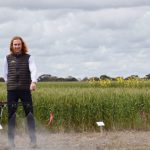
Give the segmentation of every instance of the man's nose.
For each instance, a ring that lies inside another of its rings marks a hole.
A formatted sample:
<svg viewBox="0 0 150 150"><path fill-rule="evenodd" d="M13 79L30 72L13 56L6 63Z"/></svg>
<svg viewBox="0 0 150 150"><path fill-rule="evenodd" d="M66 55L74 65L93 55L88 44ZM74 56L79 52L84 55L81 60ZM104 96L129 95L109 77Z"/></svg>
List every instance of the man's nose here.
<svg viewBox="0 0 150 150"><path fill-rule="evenodd" d="M21 47L18 45L16 45L16 48Z"/></svg>

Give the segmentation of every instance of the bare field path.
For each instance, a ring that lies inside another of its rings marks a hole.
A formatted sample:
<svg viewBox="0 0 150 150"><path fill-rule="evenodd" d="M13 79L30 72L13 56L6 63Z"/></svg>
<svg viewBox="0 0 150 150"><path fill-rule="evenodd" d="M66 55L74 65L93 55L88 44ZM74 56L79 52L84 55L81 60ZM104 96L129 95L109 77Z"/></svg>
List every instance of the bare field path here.
<svg viewBox="0 0 150 150"><path fill-rule="evenodd" d="M47 132L43 131L45 132L37 132L37 140L38 146L37 150L150 150L150 131L125 131L107 132L103 132L103 134L99 133L53 133ZM28 135L24 133L16 135L15 140L16 147L15 150L33 150L28 146L29 140ZM4 150L4 148L7 142L7 136L6 132L2 131L0 131L0 150Z"/></svg>

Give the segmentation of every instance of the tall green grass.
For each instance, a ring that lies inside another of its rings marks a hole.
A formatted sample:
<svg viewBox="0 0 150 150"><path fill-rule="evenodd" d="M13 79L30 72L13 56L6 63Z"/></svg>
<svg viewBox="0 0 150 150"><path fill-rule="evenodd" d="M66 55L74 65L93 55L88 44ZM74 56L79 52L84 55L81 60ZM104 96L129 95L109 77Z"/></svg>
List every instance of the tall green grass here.
<svg viewBox="0 0 150 150"><path fill-rule="evenodd" d="M96 122L102 120L105 124L105 130L123 130L125 129L146 130L150 129L150 82L147 81L146 86L142 86L138 88L134 87L135 88L120 87L114 86L102 88L100 87L94 87L90 86L87 82L56 82L38 83L37 87L37 91L33 93L34 112L36 120L40 124L45 127L48 122L49 118L49 113L53 111L54 117L53 121L48 128L52 131L66 131L64 132L73 131L81 132L88 131L99 131L99 128L96 124ZM2 82L0 85L0 99L6 99L6 91L5 86ZM18 111L18 118L22 118L23 113L21 106ZM3 120L3 124L7 123L6 116ZM3 113L7 116L7 110Z"/></svg>

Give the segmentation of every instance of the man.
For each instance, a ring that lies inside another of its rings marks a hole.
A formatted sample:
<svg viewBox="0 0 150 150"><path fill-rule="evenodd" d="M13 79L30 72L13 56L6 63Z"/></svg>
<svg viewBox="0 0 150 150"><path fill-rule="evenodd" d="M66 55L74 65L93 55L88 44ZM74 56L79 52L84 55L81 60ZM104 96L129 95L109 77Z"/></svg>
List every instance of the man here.
<svg viewBox="0 0 150 150"><path fill-rule="evenodd" d="M31 91L37 90L36 89L36 81L37 83L36 74L36 66L32 57L28 54L27 55L28 50L26 45L22 38L18 36L14 36L16 37L13 37L10 43L10 54L6 56L5 60L4 61L4 79L7 84L7 92L8 112L8 142L7 149L10 149L15 147L14 139L15 129L15 121L19 98L21 100L25 114L26 115L29 134L31 141L30 146L35 149L36 145L35 126L35 121L33 115L33 111L32 100Z"/></svg>

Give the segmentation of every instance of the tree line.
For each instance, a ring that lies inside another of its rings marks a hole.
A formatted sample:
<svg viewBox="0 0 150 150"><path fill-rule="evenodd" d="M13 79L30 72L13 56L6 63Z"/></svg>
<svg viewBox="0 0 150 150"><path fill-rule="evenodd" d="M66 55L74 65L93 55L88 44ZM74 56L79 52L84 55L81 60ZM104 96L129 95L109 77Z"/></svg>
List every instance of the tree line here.
<svg viewBox="0 0 150 150"><path fill-rule="evenodd" d="M73 81L86 81L93 80L98 81L100 78L100 80L104 80L108 79L114 81L119 77L116 77L114 78L107 75L102 75L99 77L94 77L96 76L92 77L85 77L82 79L78 79L72 76L69 76L65 78L61 77L53 76L49 74L42 74L44 75L40 75L38 78L38 82L48 82L53 81L58 82L56 81L61 82L65 82L70 81L68 82ZM124 78L125 80L132 79L139 79L150 80L150 74L149 74L147 75L146 75L142 78L141 78L137 75L132 75L125 78ZM1 76L0 78L0 82L4 82L4 80Z"/></svg>

